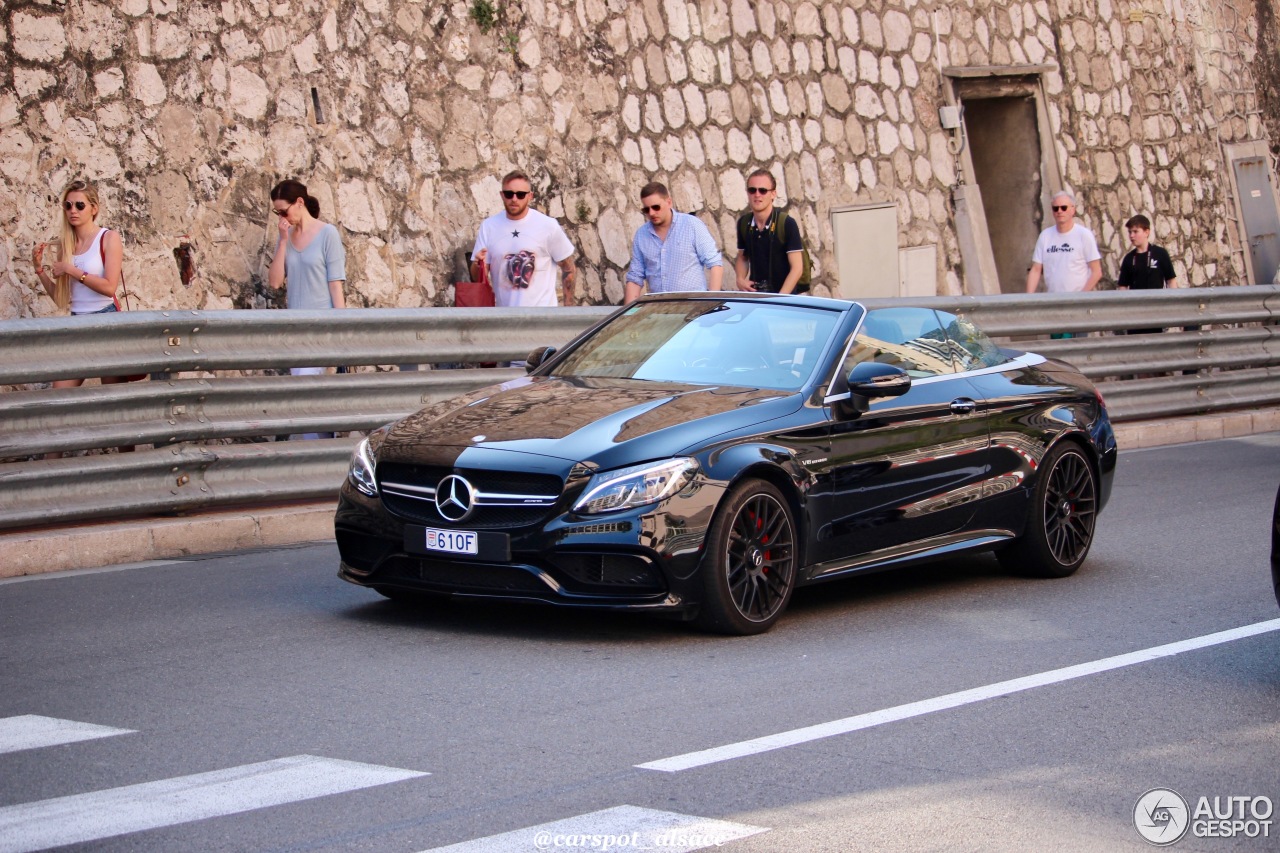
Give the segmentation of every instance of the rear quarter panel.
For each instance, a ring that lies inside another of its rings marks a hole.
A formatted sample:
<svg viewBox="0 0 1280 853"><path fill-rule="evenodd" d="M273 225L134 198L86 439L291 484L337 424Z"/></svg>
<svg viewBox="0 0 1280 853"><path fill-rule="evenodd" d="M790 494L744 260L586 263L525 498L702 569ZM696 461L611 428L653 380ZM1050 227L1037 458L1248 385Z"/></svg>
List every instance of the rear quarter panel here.
<svg viewBox="0 0 1280 853"><path fill-rule="evenodd" d="M987 480L989 494L984 497L975 525L985 520L1021 533L1029 503L1028 498L1044 455L1060 440L1075 440L1085 447L1098 468L1100 509L1109 496L1117 452L1110 421L1092 383L1070 365L1050 359L1040 364L975 375L970 379L982 396L990 428L992 470Z"/></svg>

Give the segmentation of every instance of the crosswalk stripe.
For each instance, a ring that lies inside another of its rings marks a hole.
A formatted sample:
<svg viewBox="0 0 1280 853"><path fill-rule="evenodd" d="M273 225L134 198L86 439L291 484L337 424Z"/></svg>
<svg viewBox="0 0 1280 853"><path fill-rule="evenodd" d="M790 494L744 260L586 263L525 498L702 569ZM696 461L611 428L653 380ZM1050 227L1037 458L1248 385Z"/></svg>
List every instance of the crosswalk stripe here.
<svg viewBox="0 0 1280 853"><path fill-rule="evenodd" d="M428 773L307 755L301 755L181 777L0 808L0 853L21 853L242 812L420 777Z"/></svg>
<svg viewBox="0 0 1280 853"><path fill-rule="evenodd" d="M765 828L627 805L623 805L574 817L429 850L422 853L527 853L533 851L564 849L608 850L619 851L660 849L666 853L688 853L769 831Z"/></svg>
<svg viewBox="0 0 1280 853"><path fill-rule="evenodd" d="M1280 630L1280 619L1273 619L1228 630L1009 680L845 718L636 765L637 768L668 772L677 772L832 737L1037 688L1149 662L1163 658Z"/></svg>
<svg viewBox="0 0 1280 853"><path fill-rule="evenodd" d="M23 715L0 719L0 754L133 733L134 730L116 728L38 715Z"/></svg>

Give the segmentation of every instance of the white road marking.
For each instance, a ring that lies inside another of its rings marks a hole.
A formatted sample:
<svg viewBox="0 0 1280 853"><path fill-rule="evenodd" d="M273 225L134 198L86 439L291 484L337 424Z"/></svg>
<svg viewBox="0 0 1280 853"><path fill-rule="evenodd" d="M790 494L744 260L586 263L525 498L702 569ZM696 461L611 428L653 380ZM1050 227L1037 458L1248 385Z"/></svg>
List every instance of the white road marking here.
<svg viewBox="0 0 1280 853"><path fill-rule="evenodd" d="M531 851L580 850L606 851L655 850L687 853L765 832L766 828L632 806L623 805L574 817L429 850L423 853L527 853Z"/></svg>
<svg viewBox="0 0 1280 853"><path fill-rule="evenodd" d="M175 778L0 808L0 853L22 853L216 817L380 785L428 775L421 772L306 755L302 755Z"/></svg>
<svg viewBox="0 0 1280 853"><path fill-rule="evenodd" d="M0 754L133 733L134 730L122 729L38 715L23 715L0 719Z"/></svg>
<svg viewBox="0 0 1280 853"><path fill-rule="evenodd" d="M1280 631L1280 618L1211 634L1010 680L855 716L637 765L641 769L675 772L796 745L944 710L1146 662L1266 633Z"/></svg>

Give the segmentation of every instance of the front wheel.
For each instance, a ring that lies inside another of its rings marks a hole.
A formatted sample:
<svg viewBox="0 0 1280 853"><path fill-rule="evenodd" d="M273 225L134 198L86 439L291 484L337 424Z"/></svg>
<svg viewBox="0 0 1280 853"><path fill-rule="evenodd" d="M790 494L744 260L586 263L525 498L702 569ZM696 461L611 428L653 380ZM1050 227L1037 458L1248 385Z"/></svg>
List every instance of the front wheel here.
<svg viewBox="0 0 1280 853"><path fill-rule="evenodd" d="M734 487L725 498L710 528L702 567L703 595L698 621L702 628L719 633L745 635L762 633L772 627L786 607L794 590L797 562L796 526L790 508L777 488L764 480L748 480Z"/></svg>
<svg viewBox="0 0 1280 853"><path fill-rule="evenodd" d="M1024 534L1017 540L997 553L1006 570L1033 577L1060 578L1073 574L1083 562L1090 548L1094 534L1098 508L1097 481L1093 467L1080 448L1072 444L1059 444L1042 459L1040 475L1033 493L1033 500Z"/></svg>

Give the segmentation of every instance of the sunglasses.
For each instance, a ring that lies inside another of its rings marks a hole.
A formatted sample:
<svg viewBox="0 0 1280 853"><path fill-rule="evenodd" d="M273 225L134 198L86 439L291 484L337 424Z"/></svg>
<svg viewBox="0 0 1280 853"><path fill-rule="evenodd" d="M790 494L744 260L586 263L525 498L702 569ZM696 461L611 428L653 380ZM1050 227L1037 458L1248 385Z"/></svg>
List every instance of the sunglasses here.
<svg viewBox="0 0 1280 853"><path fill-rule="evenodd" d="M1056 212L1061 212L1069 210L1070 206L1068 205L1053 205L1052 210Z"/></svg>
<svg viewBox="0 0 1280 853"><path fill-rule="evenodd" d="M661 211L663 207L662 203L651 205L642 205L642 213L657 212Z"/></svg>
<svg viewBox="0 0 1280 853"><path fill-rule="evenodd" d="M69 211L74 207L77 211L81 211L85 210L87 206L86 202L80 201L64 201L64 210Z"/></svg>
<svg viewBox="0 0 1280 853"><path fill-rule="evenodd" d="M517 199L522 200L531 194L532 191L504 190L503 189L502 194L505 199Z"/></svg>
<svg viewBox="0 0 1280 853"><path fill-rule="evenodd" d="M748 194L757 194L764 195L774 191L770 188L748 186L746 189Z"/></svg>

